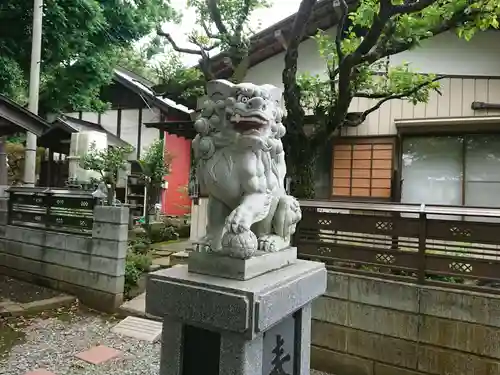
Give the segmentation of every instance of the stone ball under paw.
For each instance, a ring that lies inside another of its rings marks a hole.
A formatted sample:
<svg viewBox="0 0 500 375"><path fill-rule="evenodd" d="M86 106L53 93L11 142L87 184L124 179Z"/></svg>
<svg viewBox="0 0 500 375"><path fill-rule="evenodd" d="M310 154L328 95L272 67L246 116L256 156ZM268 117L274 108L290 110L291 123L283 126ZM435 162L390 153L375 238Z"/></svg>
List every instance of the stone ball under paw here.
<svg viewBox="0 0 500 375"><path fill-rule="evenodd" d="M235 233L227 232L223 235L222 240L222 247L223 253L231 257L245 259L252 257L256 252L258 248L258 240L255 234L252 231L248 230L240 233Z"/></svg>

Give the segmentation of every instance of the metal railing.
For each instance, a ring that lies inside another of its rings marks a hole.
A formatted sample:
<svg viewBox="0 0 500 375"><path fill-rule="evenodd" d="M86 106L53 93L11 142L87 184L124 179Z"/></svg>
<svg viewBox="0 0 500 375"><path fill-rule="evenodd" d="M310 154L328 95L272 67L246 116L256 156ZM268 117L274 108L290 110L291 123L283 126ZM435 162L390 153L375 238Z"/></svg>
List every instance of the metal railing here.
<svg viewBox="0 0 500 375"><path fill-rule="evenodd" d="M85 235L91 235L94 221L93 212L97 200L92 196L92 191L43 188L12 187L7 190L9 194L8 205L8 224L18 226L43 229L53 231L75 233Z"/></svg>
<svg viewBox="0 0 500 375"><path fill-rule="evenodd" d="M500 209L467 207L388 203L382 203L323 201L302 201L303 220L298 225L294 240L301 258L323 261L328 269L351 273L363 274L410 282L465 289L489 289L494 292L500 292Z"/></svg>

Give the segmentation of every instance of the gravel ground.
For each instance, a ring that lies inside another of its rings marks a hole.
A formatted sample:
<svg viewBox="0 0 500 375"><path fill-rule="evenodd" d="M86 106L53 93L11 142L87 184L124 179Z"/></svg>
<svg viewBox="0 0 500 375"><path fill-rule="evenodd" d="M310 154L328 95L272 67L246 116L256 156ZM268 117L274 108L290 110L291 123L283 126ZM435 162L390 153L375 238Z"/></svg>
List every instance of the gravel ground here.
<svg viewBox="0 0 500 375"><path fill-rule="evenodd" d="M4 347L4 353L0 353L0 375L22 375L32 370L42 368L53 372L57 375L107 375L111 374L130 375L159 375L159 363L160 343L150 343L112 334L109 330L119 321L105 316L87 313L75 308L71 310L61 310L51 316L38 317L28 320L19 319L0 322L0 336L2 336L2 325L12 327L18 331L16 344L8 347ZM77 359L73 355L97 345L105 345L122 351L124 355L119 359L110 361L100 365L91 365ZM310 375L328 375L328 374L312 370Z"/></svg>
<svg viewBox="0 0 500 375"><path fill-rule="evenodd" d="M70 316L65 315L45 318L36 318L24 323L19 323L24 336L19 343L8 349L0 359L0 375L22 375L32 370L42 368L53 372L58 375L106 375L118 373L122 375L157 375L159 371L159 343L153 344L112 334L109 330L119 321L92 314L83 314L79 312ZM91 365L77 359L73 355L97 345L105 345L120 350L125 354L119 359L110 361L100 365Z"/></svg>
<svg viewBox="0 0 500 375"><path fill-rule="evenodd" d="M2 275L0 275L0 302L8 300L19 303L26 303L50 298L61 295L61 293L53 290L28 283Z"/></svg>

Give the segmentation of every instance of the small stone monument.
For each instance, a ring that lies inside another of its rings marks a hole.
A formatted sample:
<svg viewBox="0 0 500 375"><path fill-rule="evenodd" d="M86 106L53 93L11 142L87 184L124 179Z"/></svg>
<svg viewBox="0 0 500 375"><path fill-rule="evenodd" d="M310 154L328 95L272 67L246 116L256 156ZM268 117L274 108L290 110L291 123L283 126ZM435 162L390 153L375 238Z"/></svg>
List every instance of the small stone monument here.
<svg viewBox="0 0 500 375"><path fill-rule="evenodd" d="M146 295L146 312L163 318L162 348L160 375L309 375L311 301L326 291L326 270L322 263L298 260L296 249L289 244L301 216L300 206L295 198L287 194L285 187L286 167L282 139L286 131L282 123L281 90L271 85L235 84L222 80L215 80L207 84L208 99L203 108L201 116L195 123L197 135L193 142L194 155L197 163L197 175L201 189L209 195L207 226L207 234L196 246L195 251L190 254L187 264L149 274Z"/></svg>

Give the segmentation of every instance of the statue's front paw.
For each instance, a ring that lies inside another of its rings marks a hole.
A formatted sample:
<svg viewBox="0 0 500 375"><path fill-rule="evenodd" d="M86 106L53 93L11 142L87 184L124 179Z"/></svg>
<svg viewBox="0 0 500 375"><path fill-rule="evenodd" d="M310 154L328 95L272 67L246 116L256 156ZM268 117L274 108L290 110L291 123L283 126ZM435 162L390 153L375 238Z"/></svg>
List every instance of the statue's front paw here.
<svg viewBox="0 0 500 375"><path fill-rule="evenodd" d="M260 251L269 252L276 252L284 249L287 245L286 241L284 239L277 235L263 235L265 236L261 236L258 240L258 248Z"/></svg>
<svg viewBox="0 0 500 375"><path fill-rule="evenodd" d="M212 244L213 237L209 235L205 235L204 237L195 242L195 250L198 252L211 252L212 248L211 244Z"/></svg>
<svg viewBox="0 0 500 375"><path fill-rule="evenodd" d="M277 251L275 241L274 242L272 236L264 236L258 239L258 248L260 251L269 252L275 252Z"/></svg>
<svg viewBox="0 0 500 375"><path fill-rule="evenodd" d="M251 230L250 229L252 216L250 212L249 212L241 206L233 210L227 218L226 221L226 230L233 233L240 233Z"/></svg>

